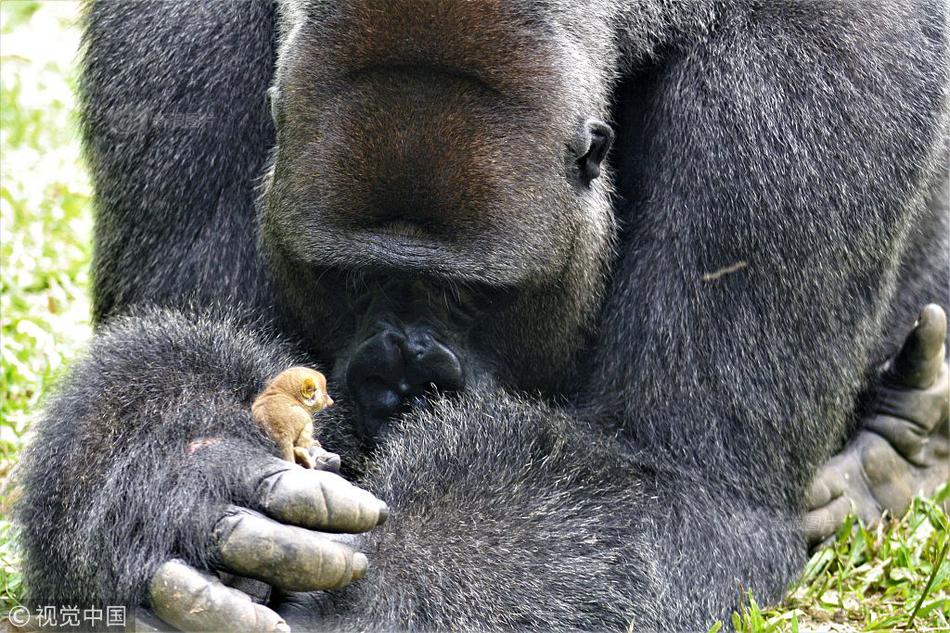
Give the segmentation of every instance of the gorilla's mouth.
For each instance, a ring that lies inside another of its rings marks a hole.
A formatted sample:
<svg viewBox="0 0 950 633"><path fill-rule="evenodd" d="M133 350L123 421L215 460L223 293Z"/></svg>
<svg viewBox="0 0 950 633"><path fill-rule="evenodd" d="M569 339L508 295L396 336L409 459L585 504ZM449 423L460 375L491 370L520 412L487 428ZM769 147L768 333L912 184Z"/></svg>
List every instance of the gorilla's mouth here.
<svg viewBox="0 0 950 633"><path fill-rule="evenodd" d="M415 242L431 242L438 232L438 228L431 222L420 221L409 218L395 218L375 223L371 225L371 229L382 236L390 237L398 239L403 238L407 238Z"/></svg>
<svg viewBox="0 0 950 633"><path fill-rule="evenodd" d="M418 229L407 227L403 230L383 231L370 231L362 232L353 236L358 241L367 249L364 254L391 262L397 266L402 265L408 265L413 268L415 264L433 263L437 259L452 259L445 257L445 244L421 233Z"/></svg>
<svg viewBox="0 0 950 633"><path fill-rule="evenodd" d="M425 223L401 219L386 220L346 231L346 241L359 252L360 260L364 267L369 264L391 269L411 271L420 270L438 273L439 271L450 272L456 269L460 258L464 255L454 243Z"/></svg>
<svg viewBox="0 0 950 633"><path fill-rule="evenodd" d="M461 83L477 89L482 92L492 96L498 96L498 90L467 69L438 64L427 61L419 60L412 63L381 63L369 65L358 69L347 74L346 79L351 86L364 82L382 81L387 82L402 79L419 80L430 82Z"/></svg>

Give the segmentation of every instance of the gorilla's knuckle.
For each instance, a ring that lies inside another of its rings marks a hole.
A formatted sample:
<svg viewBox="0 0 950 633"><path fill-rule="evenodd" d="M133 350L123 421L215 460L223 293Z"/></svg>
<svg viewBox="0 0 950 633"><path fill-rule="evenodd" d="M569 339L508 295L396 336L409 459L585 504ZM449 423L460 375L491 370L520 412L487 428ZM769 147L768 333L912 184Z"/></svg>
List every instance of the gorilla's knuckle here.
<svg viewBox="0 0 950 633"><path fill-rule="evenodd" d="M182 609L187 613L193 615L212 610L218 606L215 593L215 586L210 582L192 588L182 596Z"/></svg>

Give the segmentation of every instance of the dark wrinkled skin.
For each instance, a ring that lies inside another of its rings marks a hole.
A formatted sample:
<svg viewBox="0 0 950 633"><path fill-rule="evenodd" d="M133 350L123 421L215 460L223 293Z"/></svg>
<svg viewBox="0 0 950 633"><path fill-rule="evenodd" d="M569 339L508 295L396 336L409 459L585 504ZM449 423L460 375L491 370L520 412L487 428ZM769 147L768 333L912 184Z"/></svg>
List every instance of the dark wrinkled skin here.
<svg viewBox="0 0 950 633"><path fill-rule="evenodd" d="M805 518L806 539L814 545L829 539L851 511L867 525L875 524L886 510L891 516L900 516L907 510L914 495L931 493L942 483L950 481L950 367L946 359L947 318L942 309L932 304L924 309L914 329L905 341L899 354L885 365L869 415L863 419L855 437L819 471L807 495L809 512Z"/></svg>
<svg viewBox="0 0 950 633"><path fill-rule="evenodd" d="M388 507L370 494L353 486L329 470L309 470L276 459L267 466L254 488L258 491L254 504L263 514L236 507L224 508L213 533L219 569L228 576L228 584L240 586L239 582L255 578L265 582L242 587L246 591L258 591L257 599L262 601L270 596L269 585L296 592L338 588L362 577L367 571L367 558L330 533L358 533L367 531L384 522L388 516ZM182 561L172 560L158 568L149 586L151 608L160 618L178 628L191 631L289 631L282 618L244 592L226 585L219 577L198 571ZM327 452L315 446L311 451L318 464L329 463L331 469L339 460L327 459Z"/></svg>

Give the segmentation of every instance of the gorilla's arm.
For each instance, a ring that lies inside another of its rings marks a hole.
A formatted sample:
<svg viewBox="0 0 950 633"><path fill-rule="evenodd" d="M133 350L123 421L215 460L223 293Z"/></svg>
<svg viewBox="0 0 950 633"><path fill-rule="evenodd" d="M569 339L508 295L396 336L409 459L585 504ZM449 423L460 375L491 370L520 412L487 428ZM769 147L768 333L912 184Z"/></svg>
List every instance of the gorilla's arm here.
<svg viewBox="0 0 950 633"><path fill-rule="evenodd" d="M396 508L388 524L352 543L369 554L372 573L340 594L279 593L273 607L300 628L417 627L428 629L458 628L625 629L632 620L640 631L700 628L738 599L738 584L776 589L797 570L802 552L796 533L797 517L747 503L742 490L732 490L694 470L646 467L624 441L539 403L499 392L478 392L443 397L405 420L380 449L379 468L363 482ZM280 628L278 616L171 557L178 557L200 569L218 568L261 578L287 591L340 585L340 567L312 568L332 546L309 531L280 524L360 532L379 521L354 521L353 515L379 517L379 502L354 488L270 457L274 449L249 419L248 404L267 377L293 362L289 356L219 320L189 319L168 311L119 321L99 336L91 357L74 370L71 382L51 407L26 463L26 496L21 508L32 599L43 602L148 604L170 621L190 629ZM344 570L361 564L344 550ZM234 504L256 509L277 521L234 508Z"/></svg>
<svg viewBox="0 0 950 633"><path fill-rule="evenodd" d="M220 569L263 579L284 590L301 591L345 585L340 574L362 575L358 554L302 527L358 533L378 523L379 501L327 473L309 472L273 457L276 448L250 419L249 404L268 378L295 361L277 342L248 333L223 318L186 316L166 309L118 319L99 332L87 357L78 363L49 407L24 464L24 495L20 507L31 601L58 604L147 604L180 626L200 626L227 630L279 628L282 622L265 606L255 605L195 570ZM472 392L443 398L409 419L391 437L366 485L396 505L390 527L351 543L368 552L373 572L351 592L306 598L322 629L331 625L420 626L427 628L533 626L547 630L609 626L620 630L636 619L638 630L650 630L662 622L697 622L734 599L729 567L713 566L689 583L704 589L684 604L677 560L698 535L723 556L751 561L791 545L786 518L739 506L688 471L659 473L639 466L623 444L552 408L503 393ZM750 577L766 574L773 582L792 571L764 566ZM292 599L281 612L295 618ZM715 516L715 531L702 529ZM728 596L706 590L719 586Z"/></svg>
<svg viewBox="0 0 950 633"><path fill-rule="evenodd" d="M371 568L369 575L338 594L293 594L279 610L297 630L468 630L627 630L632 621L637 631L698 630L739 598L738 576L758 586L779 584L796 570L792 562L776 568L770 561L780 551L782 560L791 560L798 545L790 517L747 506L738 494L707 486L696 473L681 470L660 472L640 466L620 441L602 435L597 428L544 405L508 394L468 393L435 401L431 410L407 418L382 448L378 470L364 484L391 505L392 515L387 524L363 537ZM688 561L699 548L708 564L700 566Z"/></svg>
<svg viewBox="0 0 950 633"><path fill-rule="evenodd" d="M174 557L201 569L221 569L298 590L339 587L362 575L367 560L353 549L310 530L357 532L373 528L386 514L381 502L329 472L306 471L275 457L276 447L251 419L250 403L268 379L295 363L279 343L241 330L229 318L192 316L166 310L119 318L98 333L90 351L67 377L60 393L52 399L24 461L22 498L18 509L26 555L25 573L31 602L43 604L146 605L148 585L157 569ZM232 612L230 630L243 620L250 630L279 626L277 614L246 601L236 603L223 591L184 593L172 582L190 579L187 573L160 576L173 605L192 613L206 609L204 601L220 599L242 608ZM256 553L251 559L242 554L250 548Z"/></svg>
<svg viewBox="0 0 950 633"><path fill-rule="evenodd" d="M636 631L703 630L716 618L726 618L744 589L752 589L759 600L778 600L786 584L800 572L805 557L798 507L770 509L769 504L749 499L751 487L729 476L711 477L710 470L658 465L654 455L638 452L599 425L584 422L541 403L502 392L476 392L445 398L405 420L379 454L380 470L366 478L365 485L395 508L392 521L363 538L374 569L367 577L337 595L293 594L279 611L301 628L400 628L410 622L422 629L495 628L554 630L626 630L632 621ZM934 451L929 462L937 480L946 480L946 437L928 437L934 426L947 423L946 317L937 306L927 306L897 355L886 364L884 384L876 391L877 413L863 422L900 451L909 468L920 464L921 451ZM913 490L894 490L918 479L884 471L888 464L868 459L870 494L891 492L878 508L913 495ZM805 530L811 535L816 521L837 527L834 504L810 515ZM858 498L861 474L840 492ZM838 468L848 451L834 458L825 470Z"/></svg>
<svg viewBox="0 0 950 633"><path fill-rule="evenodd" d="M621 90L618 113L617 176L624 232L586 395L596 411L610 417L659 463L701 466L712 484L729 483L760 504L801 509L805 489L817 467L843 441L874 350L884 337L883 322L902 292L895 282L906 247L906 229L939 211L927 207L925 194L940 171L946 114L945 85L947 73L946 19L939 7L910 3L836 2L805 7L768 3L722 12L713 31L699 33L685 46L672 46L660 64L640 70ZM929 264L935 271L946 254L935 251Z"/></svg>
<svg viewBox="0 0 950 633"><path fill-rule="evenodd" d="M233 304L236 299L249 306L269 306L269 288L256 240L255 200L258 180L275 137L265 98L273 67L273 1L261 0L222 3L110 1L91 1L85 5L82 68L79 86L85 155L95 189L93 277L93 318L98 322L144 302L179 308L184 305Z"/></svg>

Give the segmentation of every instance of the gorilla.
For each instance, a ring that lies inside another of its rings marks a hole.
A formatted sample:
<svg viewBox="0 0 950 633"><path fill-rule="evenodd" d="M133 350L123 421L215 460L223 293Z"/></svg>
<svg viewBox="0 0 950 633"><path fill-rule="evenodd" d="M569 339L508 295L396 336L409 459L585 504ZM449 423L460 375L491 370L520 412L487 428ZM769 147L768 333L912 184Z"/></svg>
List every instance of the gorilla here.
<svg viewBox="0 0 950 633"><path fill-rule="evenodd" d="M147 606L176 628L216 630L702 630L735 607L744 589L773 601L802 569L810 538L823 539L852 502L872 517L947 478L945 308L948 302L947 144L950 29L942 0L644 1L247 0L223 3L94 2L87 8L81 83L83 133L95 188L94 341L50 399L25 462L21 509L29 599L35 603ZM336 406L317 417L318 439L342 457L343 471L307 470L277 458L277 447L252 422L249 404L271 377L298 363L326 372Z"/></svg>

